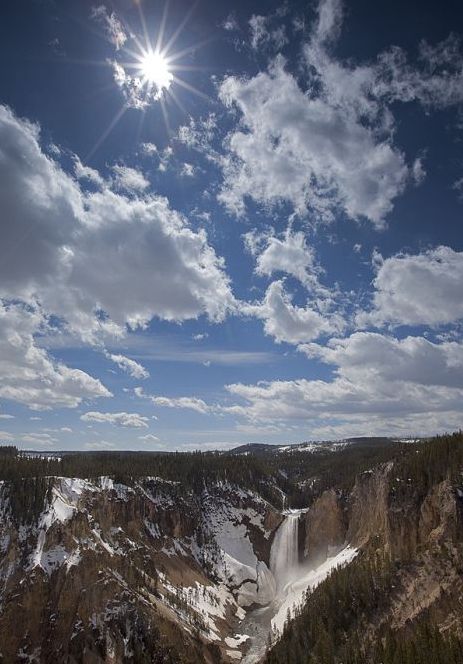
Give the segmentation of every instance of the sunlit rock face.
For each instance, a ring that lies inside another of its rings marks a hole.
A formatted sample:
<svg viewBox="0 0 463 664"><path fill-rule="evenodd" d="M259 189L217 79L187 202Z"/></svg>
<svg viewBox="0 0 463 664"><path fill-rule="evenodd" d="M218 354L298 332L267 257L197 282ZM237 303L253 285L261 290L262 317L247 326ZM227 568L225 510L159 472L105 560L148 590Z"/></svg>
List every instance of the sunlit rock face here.
<svg viewBox="0 0 463 664"><path fill-rule="evenodd" d="M0 503L0 573L2 580L0 628L6 636L2 641L2 655L13 662L18 652L37 655L41 661L64 661L88 648L96 662L122 662L127 653L148 648L164 657L164 648L173 647L186 662L213 662L219 648L225 661L239 657L240 651L226 644L224 638L243 645L246 637L234 638L244 615L243 607L269 604L275 596L275 581L268 567L273 532L266 524L280 524L279 513L255 493L227 483L219 483L198 493L179 490L176 483L148 477L129 486L102 477L91 481L68 478L51 478L42 503L33 520L23 521L11 508L11 488L6 482L1 486ZM28 624L27 634L17 626L17 602L11 598L21 596L23 616ZM156 629L167 636L159 640Z"/></svg>

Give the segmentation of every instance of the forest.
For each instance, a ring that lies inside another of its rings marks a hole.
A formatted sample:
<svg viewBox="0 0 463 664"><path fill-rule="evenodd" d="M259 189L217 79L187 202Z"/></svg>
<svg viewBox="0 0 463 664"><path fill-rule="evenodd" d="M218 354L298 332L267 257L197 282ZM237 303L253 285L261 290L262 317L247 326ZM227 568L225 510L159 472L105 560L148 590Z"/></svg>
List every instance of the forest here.
<svg viewBox="0 0 463 664"><path fill-rule="evenodd" d="M309 595L294 616L289 616L280 639L273 645L269 644L265 664L414 664L460 664L463 660L463 640L457 636L463 634L463 616L460 604L454 609L459 621L448 633L438 631L433 617L424 611L402 629L393 631L388 626L379 624L378 616L384 615L399 584L401 569L410 564L406 557L390 559L383 551L367 547L350 565L336 570ZM444 480L450 480L458 494L463 496L463 432L444 435L416 445L410 445L409 449L397 457L393 475L389 478L389 503L399 509L411 501L418 506L432 487ZM446 542L434 553L435 563L441 566L450 560L457 569L463 570L463 533L460 526L458 546Z"/></svg>
<svg viewBox="0 0 463 664"><path fill-rule="evenodd" d="M272 451L247 455L217 452L87 452L57 453L53 455L23 452L10 445L0 446L0 480L10 481L12 511L20 519L31 520L40 512L49 484L48 478L55 476L76 477L89 479L109 475L114 481L129 485L143 477L159 477L176 483L176 490L179 495L190 492L199 493L218 482L230 482L254 491L279 509L286 507L307 507L327 488L335 486L342 491L348 491L353 485L357 474L379 463L403 456L411 451L410 446L385 439L349 444L335 452L325 450L313 453L298 450L282 453Z"/></svg>

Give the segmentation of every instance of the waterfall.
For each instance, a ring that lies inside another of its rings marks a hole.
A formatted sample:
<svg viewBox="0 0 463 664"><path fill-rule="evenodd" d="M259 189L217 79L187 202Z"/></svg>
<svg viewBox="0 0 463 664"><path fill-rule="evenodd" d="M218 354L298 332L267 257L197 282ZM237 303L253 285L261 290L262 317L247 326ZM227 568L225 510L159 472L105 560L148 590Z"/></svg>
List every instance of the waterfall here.
<svg viewBox="0 0 463 664"><path fill-rule="evenodd" d="M299 565L298 536L299 512L293 514L289 513L279 527L277 531L271 548L270 559L270 568L275 578L277 589L283 588L294 576Z"/></svg>

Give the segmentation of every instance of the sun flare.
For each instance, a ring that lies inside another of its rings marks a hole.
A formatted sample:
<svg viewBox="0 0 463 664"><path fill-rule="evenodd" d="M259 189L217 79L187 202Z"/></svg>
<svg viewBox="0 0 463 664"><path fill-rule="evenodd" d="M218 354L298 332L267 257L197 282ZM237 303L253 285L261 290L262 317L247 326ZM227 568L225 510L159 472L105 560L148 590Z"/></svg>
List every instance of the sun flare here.
<svg viewBox="0 0 463 664"><path fill-rule="evenodd" d="M169 65L167 60L161 53L153 51L148 51L143 56L140 62L140 72L145 83L151 85L155 85L159 90L168 89L170 86L173 79L173 76L169 69Z"/></svg>

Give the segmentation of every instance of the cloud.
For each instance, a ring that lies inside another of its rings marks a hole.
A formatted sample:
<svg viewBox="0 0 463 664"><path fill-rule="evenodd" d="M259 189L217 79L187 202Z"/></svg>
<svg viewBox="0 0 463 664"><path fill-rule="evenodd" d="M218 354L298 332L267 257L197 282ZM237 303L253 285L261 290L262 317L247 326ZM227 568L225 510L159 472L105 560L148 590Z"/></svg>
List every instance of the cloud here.
<svg viewBox="0 0 463 664"><path fill-rule="evenodd" d="M288 202L298 214L328 221L341 212L351 219L368 219L378 228L382 227L397 198L409 183L419 184L426 174L419 156L408 166L403 153L395 144L394 104L416 102L427 110L462 106L463 100L463 55L459 39L452 35L435 45L421 42L418 59L411 61L403 49L394 46L378 54L376 59L360 63L335 57L333 51L343 23L343 4L341 0L320 0L315 20L303 46L305 68L299 80L287 71L284 60L280 55L263 71L252 77L226 76L219 89L220 100L238 116L238 122L225 141L225 154L218 161L222 165L224 179L219 199L233 215L244 215L250 201L268 207ZM269 39L269 17L253 16L251 20L252 45L256 50Z"/></svg>
<svg viewBox="0 0 463 664"><path fill-rule="evenodd" d="M8 220L2 227L2 252L5 257L0 263L0 296L19 299L34 304L39 300L44 309L65 320L69 329L90 341L100 333L123 334L126 326L144 326L154 317L172 321L180 321L206 314L212 320L221 321L235 305L223 262L208 243L205 231L192 231L186 218L170 208L167 199L153 195L124 197L108 187L101 191L87 192L82 190L77 181L63 170L58 163L45 155L39 146L39 127L16 117L8 108L1 106L0 114L0 202Z"/></svg>
<svg viewBox="0 0 463 664"><path fill-rule="evenodd" d="M444 386L463 389L463 344L458 342L433 343L422 337L409 336L403 339L397 339L393 337L371 332L357 332L344 339L332 339L326 347L314 343L300 346L299 349L310 357L319 359L326 363L336 365L336 374L353 382L369 384L372 388L379 381L383 382L404 381L427 386Z"/></svg>
<svg viewBox="0 0 463 664"><path fill-rule="evenodd" d="M293 232L289 227L281 239L275 236L273 232L268 233L250 232L244 235L245 245L252 255L256 257L256 264L255 271L258 275L271 277L276 272L281 272L292 276L297 279L307 288L316 292L328 292L320 286L318 279L321 269L316 263L314 251L307 244L305 236L302 232Z"/></svg>
<svg viewBox="0 0 463 664"><path fill-rule="evenodd" d="M136 192L141 192L147 189L150 184L142 172L136 169L120 164L115 164L112 169L114 173L114 186L118 189L131 193Z"/></svg>
<svg viewBox="0 0 463 664"><path fill-rule="evenodd" d="M195 175L195 167L190 163L185 162L182 167L180 172L181 176L188 177L194 177Z"/></svg>
<svg viewBox="0 0 463 664"><path fill-rule="evenodd" d="M371 311L358 313L357 322L360 326L372 325L380 326L386 323L397 325L428 325L434 327L454 322L463 318L463 252L458 252L446 246L441 246L416 255L401 254L384 259L379 254L375 254L374 259L376 274L373 284L375 289Z"/></svg>
<svg viewBox="0 0 463 664"><path fill-rule="evenodd" d="M392 47L380 55L375 70L376 75L373 88L374 94L389 101L410 102L416 101L420 103L427 109L435 108L440 109L461 105L463 101L463 58L460 39L452 33L444 40L432 46L424 40L420 45L419 53L421 66L414 65L409 62L406 52L396 46Z"/></svg>
<svg viewBox="0 0 463 664"><path fill-rule="evenodd" d="M45 331L48 322L39 311L29 309L19 304L2 304L0 300L0 373L2 377L0 384L0 398L16 401L26 405L35 410L56 407L77 407L83 400L111 396L111 394L101 382L81 370L70 368L60 362L56 362L45 350L37 346L34 336L38 331Z"/></svg>
<svg viewBox="0 0 463 664"><path fill-rule="evenodd" d="M222 24L222 28L227 31L235 31L239 29L238 20L237 22L236 16L232 13L230 13L227 17Z"/></svg>
<svg viewBox="0 0 463 664"><path fill-rule="evenodd" d="M201 341L209 337L208 333L197 333L199 334L194 334L192 337L193 340L197 341Z"/></svg>
<svg viewBox="0 0 463 664"><path fill-rule="evenodd" d="M90 16L92 19L100 23L104 29L108 41L118 50L123 47L127 39L127 35L121 23L114 12L109 13L104 5L100 5L92 8Z"/></svg>
<svg viewBox="0 0 463 664"><path fill-rule="evenodd" d="M336 40L340 34L343 16L343 4L341 0L324 0L319 2L317 10L317 18L314 31L313 38L318 44L328 43Z"/></svg>
<svg viewBox="0 0 463 664"><path fill-rule="evenodd" d="M53 446L58 440L46 433L30 433L21 435L20 438L22 443L30 444L36 446L40 446L49 447Z"/></svg>
<svg viewBox="0 0 463 664"><path fill-rule="evenodd" d="M85 422L109 423L118 426L136 428L148 428L149 418L136 413L119 412L115 413L93 411L89 411L81 416L80 419Z"/></svg>
<svg viewBox="0 0 463 664"><path fill-rule="evenodd" d="M358 332L345 339L332 339L326 347L313 343L298 347L312 359L317 359L334 367L334 377L330 380L314 380L306 379L262 382L253 385L235 384L227 386L229 393L241 401L224 407L224 411L256 424L263 422L267 425L291 424L305 427L309 437L342 437L352 435L394 435L412 433L433 433L461 426L461 400L463 396L463 344L455 342L432 343L421 337L408 337L401 340L375 333Z"/></svg>
<svg viewBox="0 0 463 664"><path fill-rule="evenodd" d="M423 40L419 47L419 57L413 63L401 47L393 46L379 54L376 60L360 64L351 61L343 62L332 55L332 48L341 31L343 15L343 3L339 0L320 0L318 8L318 17L309 39L304 48L307 68L321 89L321 94L331 105L343 108L345 113L371 123L373 128L380 128L388 134L395 126L390 104L417 102L425 107L426 111L460 105L463 101L463 57L459 39L454 35L432 46ZM416 169L412 176L416 179ZM422 171L417 174L422 178Z"/></svg>
<svg viewBox="0 0 463 664"><path fill-rule="evenodd" d="M14 440L14 436L10 432L4 431L0 431L0 441L2 442L9 441L7 442L12 441Z"/></svg>
<svg viewBox="0 0 463 664"><path fill-rule="evenodd" d="M220 98L227 107L239 109L241 127L228 136L228 153L223 159L224 184L218 198L230 212L240 215L244 214L246 198L268 206L288 201L301 216L309 211L320 219L331 220L335 212L341 210L351 219L367 218L377 226L382 226L386 216L392 209L394 199L402 192L409 174L403 154L391 145L391 141L378 135L359 118L330 103L329 99L307 95L291 74L286 71L283 59L279 56L267 70L248 80L232 76L226 77L220 88Z"/></svg>
<svg viewBox="0 0 463 664"><path fill-rule="evenodd" d="M6 420L9 419L15 419L15 416L9 414L1 413L0 414L0 419Z"/></svg>
<svg viewBox="0 0 463 664"><path fill-rule="evenodd" d="M172 79L172 74L168 75L167 85L158 85L155 81L146 86L142 73L131 73L120 63L116 60L112 60L110 64L112 68L113 78L115 83L120 90L125 100L125 106L142 111L148 108L154 102L161 100Z"/></svg>
<svg viewBox="0 0 463 664"><path fill-rule="evenodd" d="M410 431L411 421L415 431L432 433L457 427L461 417L460 407L463 390L437 386L428 386L399 381L376 384L357 384L343 378L336 378L332 381L314 380L274 381L250 385L236 384L228 386L229 393L243 400L244 404L236 404L225 409L228 413L254 421L269 423L290 422L305 426L308 436L315 436L320 427L336 425L341 435L348 435L349 428L354 422L357 435L386 433L395 430Z"/></svg>
<svg viewBox="0 0 463 664"><path fill-rule="evenodd" d="M343 326L343 321L339 315L322 314L316 308L315 300L312 307L308 302L307 307L299 307L292 304L290 296L285 292L284 281L273 281L268 288L262 302L255 304L243 304L241 310L243 314L262 319L264 323L264 330L266 334L273 337L278 343L283 342L297 344L315 339L324 334L328 334L341 330Z"/></svg>
<svg viewBox="0 0 463 664"><path fill-rule="evenodd" d="M194 397L171 397L151 395L145 394L142 388L138 387L134 391L137 397L150 400L155 406L171 408L192 410L199 413L204 414L211 413L215 408L201 399Z"/></svg>
<svg viewBox="0 0 463 664"><path fill-rule="evenodd" d="M134 378L139 379L145 379L150 376L149 372L139 363L123 355L119 354L114 354L106 353L106 356L124 371Z"/></svg>
<svg viewBox="0 0 463 664"><path fill-rule="evenodd" d="M95 186L99 188L103 188L105 186L106 182L96 169L91 168L87 165L83 165L79 158L76 155L74 158L74 172L77 179L89 182Z"/></svg>
<svg viewBox="0 0 463 664"><path fill-rule="evenodd" d="M251 36L251 46L253 50L257 50L263 47L269 46L278 51L288 42L284 26L280 26L272 30L269 28L269 24L271 17L253 14L249 21Z"/></svg>
<svg viewBox="0 0 463 664"><path fill-rule="evenodd" d="M152 434L145 434L147 435L139 436L138 439L146 443L157 443L161 440L158 437Z"/></svg>

